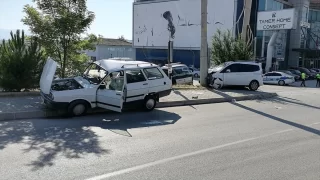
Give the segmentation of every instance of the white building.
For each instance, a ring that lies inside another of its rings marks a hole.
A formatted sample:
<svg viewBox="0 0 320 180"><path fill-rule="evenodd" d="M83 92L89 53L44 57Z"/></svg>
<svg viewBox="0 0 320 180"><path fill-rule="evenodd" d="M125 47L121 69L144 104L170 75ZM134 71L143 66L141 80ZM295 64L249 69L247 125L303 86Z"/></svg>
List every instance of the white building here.
<svg viewBox="0 0 320 180"><path fill-rule="evenodd" d="M97 60L110 58L117 57L125 57L135 59L135 50L132 46L132 43L128 41L119 39L103 38L101 42L99 42L96 46L96 50L94 51L90 50L86 50L85 52L93 61Z"/></svg>

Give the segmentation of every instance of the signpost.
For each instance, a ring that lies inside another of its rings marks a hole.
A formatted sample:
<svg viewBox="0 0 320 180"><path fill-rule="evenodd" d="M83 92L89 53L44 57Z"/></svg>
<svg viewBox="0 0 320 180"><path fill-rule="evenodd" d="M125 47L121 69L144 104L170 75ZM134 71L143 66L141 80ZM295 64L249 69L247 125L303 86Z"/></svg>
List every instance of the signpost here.
<svg viewBox="0 0 320 180"><path fill-rule="evenodd" d="M275 11L264 11L258 12L257 23L257 30L282 30L295 29L296 27L296 21L295 17L296 12L295 9L283 9L285 10Z"/></svg>
<svg viewBox="0 0 320 180"><path fill-rule="evenodd" d="M290 9L286 9L275 11L264 11L258 12L257 23L257 30L267 31L271 30L275 32L272 35L268 44L267 53L267 57L266 61L265 72L269 72L270 69L272 65L272 59L274 52L275 47L275 43L279 33L279 30L284 30L295 29L297 25L297 14L296 9L292 8Z"/></svg>

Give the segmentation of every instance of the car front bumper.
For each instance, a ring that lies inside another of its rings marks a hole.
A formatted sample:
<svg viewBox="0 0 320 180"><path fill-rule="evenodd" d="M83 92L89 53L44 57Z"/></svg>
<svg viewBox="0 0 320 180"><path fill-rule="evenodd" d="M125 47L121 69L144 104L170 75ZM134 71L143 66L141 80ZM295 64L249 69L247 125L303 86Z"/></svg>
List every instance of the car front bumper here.
<svg viewBox="0 0 320 180"><path fill-rule="evenodd" d="M62 109L66 109L68 107L69 103L65 102L57 102L50 98L49 95L45 94L42 92L40 92L41 96L42 99L44 104L49 108L51 109L55 109L59 110Z"/></svg>

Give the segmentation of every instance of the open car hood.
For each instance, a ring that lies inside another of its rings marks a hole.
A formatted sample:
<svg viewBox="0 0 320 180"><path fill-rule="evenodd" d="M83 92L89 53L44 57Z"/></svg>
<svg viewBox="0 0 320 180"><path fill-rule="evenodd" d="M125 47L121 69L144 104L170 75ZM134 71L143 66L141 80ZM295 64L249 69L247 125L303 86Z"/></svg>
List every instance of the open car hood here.
<svg viewBox="0 0 320 180"><path fill-rule="evenodd" d="M40 80L40 90L45 94L49 94L51 89L52 81L53 81L57 66L57 62L50 58L48 58L42 72Z"/></svg>

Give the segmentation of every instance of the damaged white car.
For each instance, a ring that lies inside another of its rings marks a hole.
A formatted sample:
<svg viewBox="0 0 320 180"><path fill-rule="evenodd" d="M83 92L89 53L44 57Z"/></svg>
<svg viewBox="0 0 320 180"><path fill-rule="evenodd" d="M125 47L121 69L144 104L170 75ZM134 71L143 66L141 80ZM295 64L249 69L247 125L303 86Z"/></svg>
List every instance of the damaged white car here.
<svg viewBox="0 0 320 180"><path fill-rule="evenodd" d="M40 82L41 96L45 104L51 108L67 110L68 114L75 116L84 115L88 109L98 107L118 112L121 112L124 108L134 106L141 105L145 110L149 111L153 110L161 97L169 95L171 93L172 85L171 81L159 66L147 62L137 61L125 61L110 59L96 61L90 64L82 75L77 77L53 80L57 66L57 64L53 59L48 59L44 67Z"/></svg>

